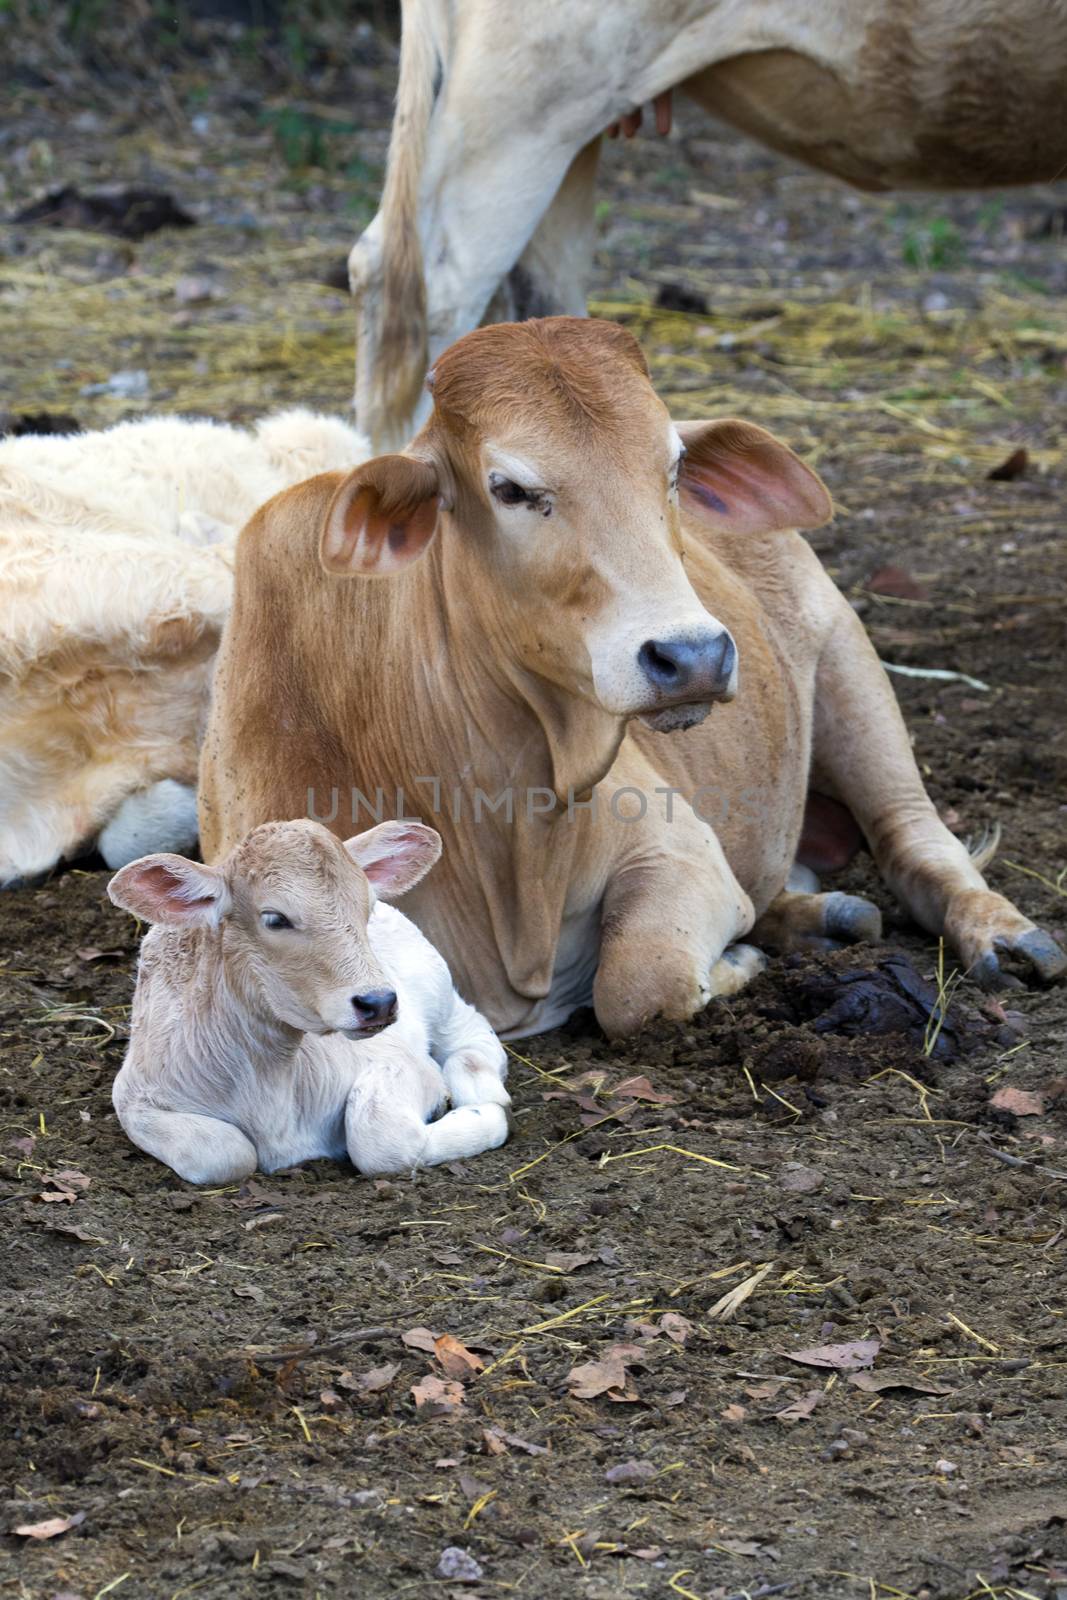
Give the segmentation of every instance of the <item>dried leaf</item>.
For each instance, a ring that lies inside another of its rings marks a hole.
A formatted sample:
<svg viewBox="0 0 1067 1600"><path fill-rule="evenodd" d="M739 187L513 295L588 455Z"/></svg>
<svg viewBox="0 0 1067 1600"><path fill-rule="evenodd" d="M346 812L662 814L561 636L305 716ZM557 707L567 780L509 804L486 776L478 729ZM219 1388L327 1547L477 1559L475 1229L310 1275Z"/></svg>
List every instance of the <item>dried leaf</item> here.
<svg viewBox="0 0 1067 1600"><path fill-rule="evenodd" d="M498 1425L494 1424L482 1432L486 1443L487 1453L495 1454L501 1452L489 1448L488 1440L491 1438L502 1447L509 1447L531 1455L549 1454L547 1446L533 1443L507 1431Z"/></svg>
<svg viewBox="0 0 1067 1600"><path fill-rule="evenodd" d="M824 1392L820 1390L812 1390L807 1392L791 1404L780 1411L774 1414L776 1419L786 1425L791 1425L797 1421L810 1418L816 1408L824 1398Z"/></svg>
<svg viewBox="0 0 1067 1600"><path fill-rule="evenodd" d="M904 1388L920 1393L935 1395L947 1395L953 1392L950 1388L909 1373L902 1369L885 1369L879 1372L861 1371L848 1374L847 1381L866 1392L876 1393L897 1388Z"/></svg>
<svg viewBox="0 0 1067 1600"><path fill-rule="evenodd" d="M507 1447L499 1432L493 1429L483 1429L482 1434L483 1448L486 1454L495 1456L507 1453Z"/></svg>
<svg viewBox="0 0 1067 1600"><path fill-rule="evenodd" d="M1025 447L1018 447L1002 462L987 473L987 479L993 481L1013 481L1023 476L1029 466L1029 454Z"/></svg>
<svg viewBox="0 0 1067 1600"><path fill-rule="evenodd" d="M713 1541L712 1547L727 1554L747 1556L753 1557L764 1553L768 1548L756 1540L739 1538L735 1539L725 1538Z"/></svg>
<svg viewBox="0 0 1067 1600"><path fill-rule="evenodd" d="M870 593L901 599L923 600L929 597L929 590L904 569L895 565L886 565L872 575L866 586Z"/></svg>
<svg viewBox="0 0 1067 1600"><path fill-rule="evenodd" d="M779 1352L787 1359L805 1365L845 1372L872 1366L882 1342L878 1338L818 1346L795 1352Z"/></svg>
<svg viewBox="0 0 1067 1600"><path fill-rule="evenodd" d="M723 1420L731 1424L739 1424L745 1420L747 1412L745 1407L737 1403L731 1403L725 1407L721 1413Z"/></svg>
<svg viewBox="0 0 1067 1600"><path fill-rule="evenodd" d="M440 1378L433 1374L428 1374L412 1387L411 1392L418 1410L429 1416L455 1416L464 1409L465 1388L461 1382Z"/></svg>
<svg viewBox="0 0 1067 1600"><path fill-rule="evenodd" d="M354 1375L349 1371L342 1373L336 1381L339 1387L365 1394L377 1393L389 1387L400 1370L400 1363L380 1366L358 1375Z"/></svg>
<svg viewBox="0 0 1067 1600"><path fill-rule="evenodd" d="M32 1134L9 1141L9 1148L28 1158L32 1153L35 1147L36 1139Z"/></svg>
<svg viewBox="0 0 1067 1600"><path fill-rule="evenodd" d="M691 1323L681 1313L667 1312L661 1316L659 1324L659 1331L665 1334L675 1344L684 1345L688 1337L693 1330Z"/></svg>
<svg viewBox="0 0 1067 1600"><path fill-rule="evenodd" d="M87 1514L83 1510L68 1517L56 1517L32 1524L24 1524L16 1527L13 1532L18 1536L36 1540L48 1540L63 1534L84 1522Z"/></svg>
<svg viewBox="0 0 1067 1600"><path fill-rule="evenodd" d="M610 1091L612 1097L630 1098L658 1104L674 1104L678 1100L675 1096L655 1090L647 1076L635 1076L625 1080Z"/></svg>
<svg viewBox="0 0 1067 1600"><path fill-rule="evenodd" d="M91 1179L79 1171L71 1169L65 1169L50 1176L47 1181L61 1187L81 1191L87 1190L91 1185Z"/></svg>
<svg viewBox="0 0 1067 1600"><path fill-rule="evenodd" d="M483 1360L450 1334L445 1333L437 1337L434 1342L434 1355L450 1378L467 1379L484 1369L485 1364Z"/></svg>
<svg viewBox="0 0 1067 1600"><path fill-rule="evenodd" d="M428 1329L424 1327L416 1327L401 1333L401 1340L406 1346L431 1354L435 1354L435 1344L436 1336Z"/></svg>
<svg viewBox="0 0 1067 1600"><path fill-rule="evenodd" d="M42 1224L46 1230L73 1237L83 1242L97 1244L103 1244L107 1242L103 1237L92 1234L87 1229L72 1222L62 1222L58 1220L46 1219Z"/></svg>
<svg viewBox="0 0 1067 1600"><path fill-rule="evenodd" d="M242 1285L234 1288L232 1292L237 1297L251 1300L260 1305L265 1299L265 1293L261 1288L251 1285Z"/></svg>
<svg viewBox="0 0 1067 1600"><path fill-rule="evenodd" d="M630 1400L638 1398L629 1386L627 1373L630 1366L641 1362L645 1353L636 1345L617 1344L612 1346L600 1360L581 1364L572 1369L567 1379L573 1398L592 1399L605 1394Z"/></svg>
<svg viewBox="0 0 1067 1600"><path fill-rule="evenodd" d="M996 1109L1008 1112L1016 1116L1043 1115L1046 1109L1045 1097L1037 1092L1031 1092L1008 1086L1004 1086L995 1092L989 1101L990 1106Z"/></svg>
<svg viewBox="0 0 1067 1600"><path fill-rule="evenodd" d="M598 1259L596 1255L592 1254L561 1252L547 1252L544 1259L547 1265L555 1267L565 1274L573 1272L583 1266L591 1263Z"/></svg>
<svg viewBox="0 0 1067 1600"><path fill-rule="evenodd" d="M771 1379L755 1385L746 1385L744 1391L750 1398L756 1401L762 1401L775 1398L782 1388L786 1386L788 1382L795 1380L777 1379Z"/></svg>

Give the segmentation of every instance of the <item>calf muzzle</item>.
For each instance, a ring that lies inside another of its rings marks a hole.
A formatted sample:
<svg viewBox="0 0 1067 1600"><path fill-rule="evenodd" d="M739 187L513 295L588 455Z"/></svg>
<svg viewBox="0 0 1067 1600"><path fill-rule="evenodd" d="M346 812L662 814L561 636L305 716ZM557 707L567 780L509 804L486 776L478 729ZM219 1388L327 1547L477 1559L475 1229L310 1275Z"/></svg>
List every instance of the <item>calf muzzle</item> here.
<svg viewBox="0 0 1067 1600"><path fill-rule="evenodd" d="M394 1022L397 1016L397 996L394 990L380 989L351 996L351 1003L356 1019L355 1027L365 1033L378 1031Z"/></svg>

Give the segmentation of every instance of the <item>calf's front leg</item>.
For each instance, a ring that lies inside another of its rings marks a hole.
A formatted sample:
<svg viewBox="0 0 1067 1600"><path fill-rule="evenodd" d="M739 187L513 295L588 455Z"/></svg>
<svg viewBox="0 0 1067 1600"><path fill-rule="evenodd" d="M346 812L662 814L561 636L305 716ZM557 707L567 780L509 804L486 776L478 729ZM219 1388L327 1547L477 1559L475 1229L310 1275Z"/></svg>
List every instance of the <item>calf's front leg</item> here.
<svg viewBox="0 0 1067 1600"><path fill-rule="evenodd" d="M383 1040L374 1042L373 1058L362 1064L345 1105L346 1146L354 1166L365 1175L396 1173L476 1155L504 1143L508 1133L508 1113L502 1104L460 1106L431 1121L447 1097L442 1072L430 1058Z"/></svg>
<svg viewBox="0 0 1067 1600"><path fill-rule="evenodd" d="M924 788L894 692L860 621L843 599L817 673L812 786L842 801L859 823L881 873L897 898L926 931L946 937L971 977L988 989L1006 981L1001 958L1012 955L1038 978L1049 983L1067 973L1067 957L1053 939L986 884L980 869L988 857L980 851L973 856L941 821Z"/></svg>
<svg viewBox="0 0 1067 1600"><path fill-rule="evenodd" d="M119 1111L119 1120L133 1143L168 1166L186 1181L196 1184L228 1184L244 1179L256 1171L258 1161L256 1148L243 1132L232 1124L206 1115L163 1110L153 1107L137 1107Z"/></svg>

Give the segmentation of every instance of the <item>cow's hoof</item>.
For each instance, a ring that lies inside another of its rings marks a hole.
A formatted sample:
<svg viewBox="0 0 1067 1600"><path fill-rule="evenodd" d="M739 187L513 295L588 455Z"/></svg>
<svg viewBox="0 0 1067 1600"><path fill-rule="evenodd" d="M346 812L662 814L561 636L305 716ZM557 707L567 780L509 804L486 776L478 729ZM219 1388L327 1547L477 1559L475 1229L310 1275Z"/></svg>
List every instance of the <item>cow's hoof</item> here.
<svg viewBox="0 0 1067 1600"><path fill-rule="evenodd" d="M826 936L846 944L865 942L880 942L882 938L882 913L874 903L859 896L836 891L825 895L825 908L824 932Z"/></svg>
<svg viewBox="0 0 1067 1600"><path fill-rule="evenodd" d="M970 968L968 976L986 991L1025 987L1020 979L1005 967L1003 958L1014 959L1014 964L1023 968L1028 976L1044 984L1052 984L1067 974L1067 955L1051 936L1038 927L1015 935L998 937L994 942L994 949L983 954Z"/></svg>
<svg viewBox="0 0 1067 1600"><path fill-rule="evenodd" d="M754 946L738 943L729 947L711 969L709 976L710 999L724 998L738 992L763 971L768 963L766 955Z"/></svg>

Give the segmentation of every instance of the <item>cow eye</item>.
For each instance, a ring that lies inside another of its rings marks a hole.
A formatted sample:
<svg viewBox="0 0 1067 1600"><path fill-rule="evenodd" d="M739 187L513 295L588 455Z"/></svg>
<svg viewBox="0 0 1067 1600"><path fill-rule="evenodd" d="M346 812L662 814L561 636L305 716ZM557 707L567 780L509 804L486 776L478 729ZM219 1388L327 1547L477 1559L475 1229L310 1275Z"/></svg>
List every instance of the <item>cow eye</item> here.
<svg viewBox="0 0 1067 1600"><path fill-rule="evenodd" d="M266 928L273 930L291 929L293 925L287 916L280 912L268 910L261 913L261 920Z"/></svg>
<svg viewBox="0 0 1067 1600"><path fill-rule="evenodd" d="M536 498L532 492L525 489L517 483L493 472L490 476L489 485L492 496L501 504L508 507L513 507L525 504L532 504Z"/></svg>

